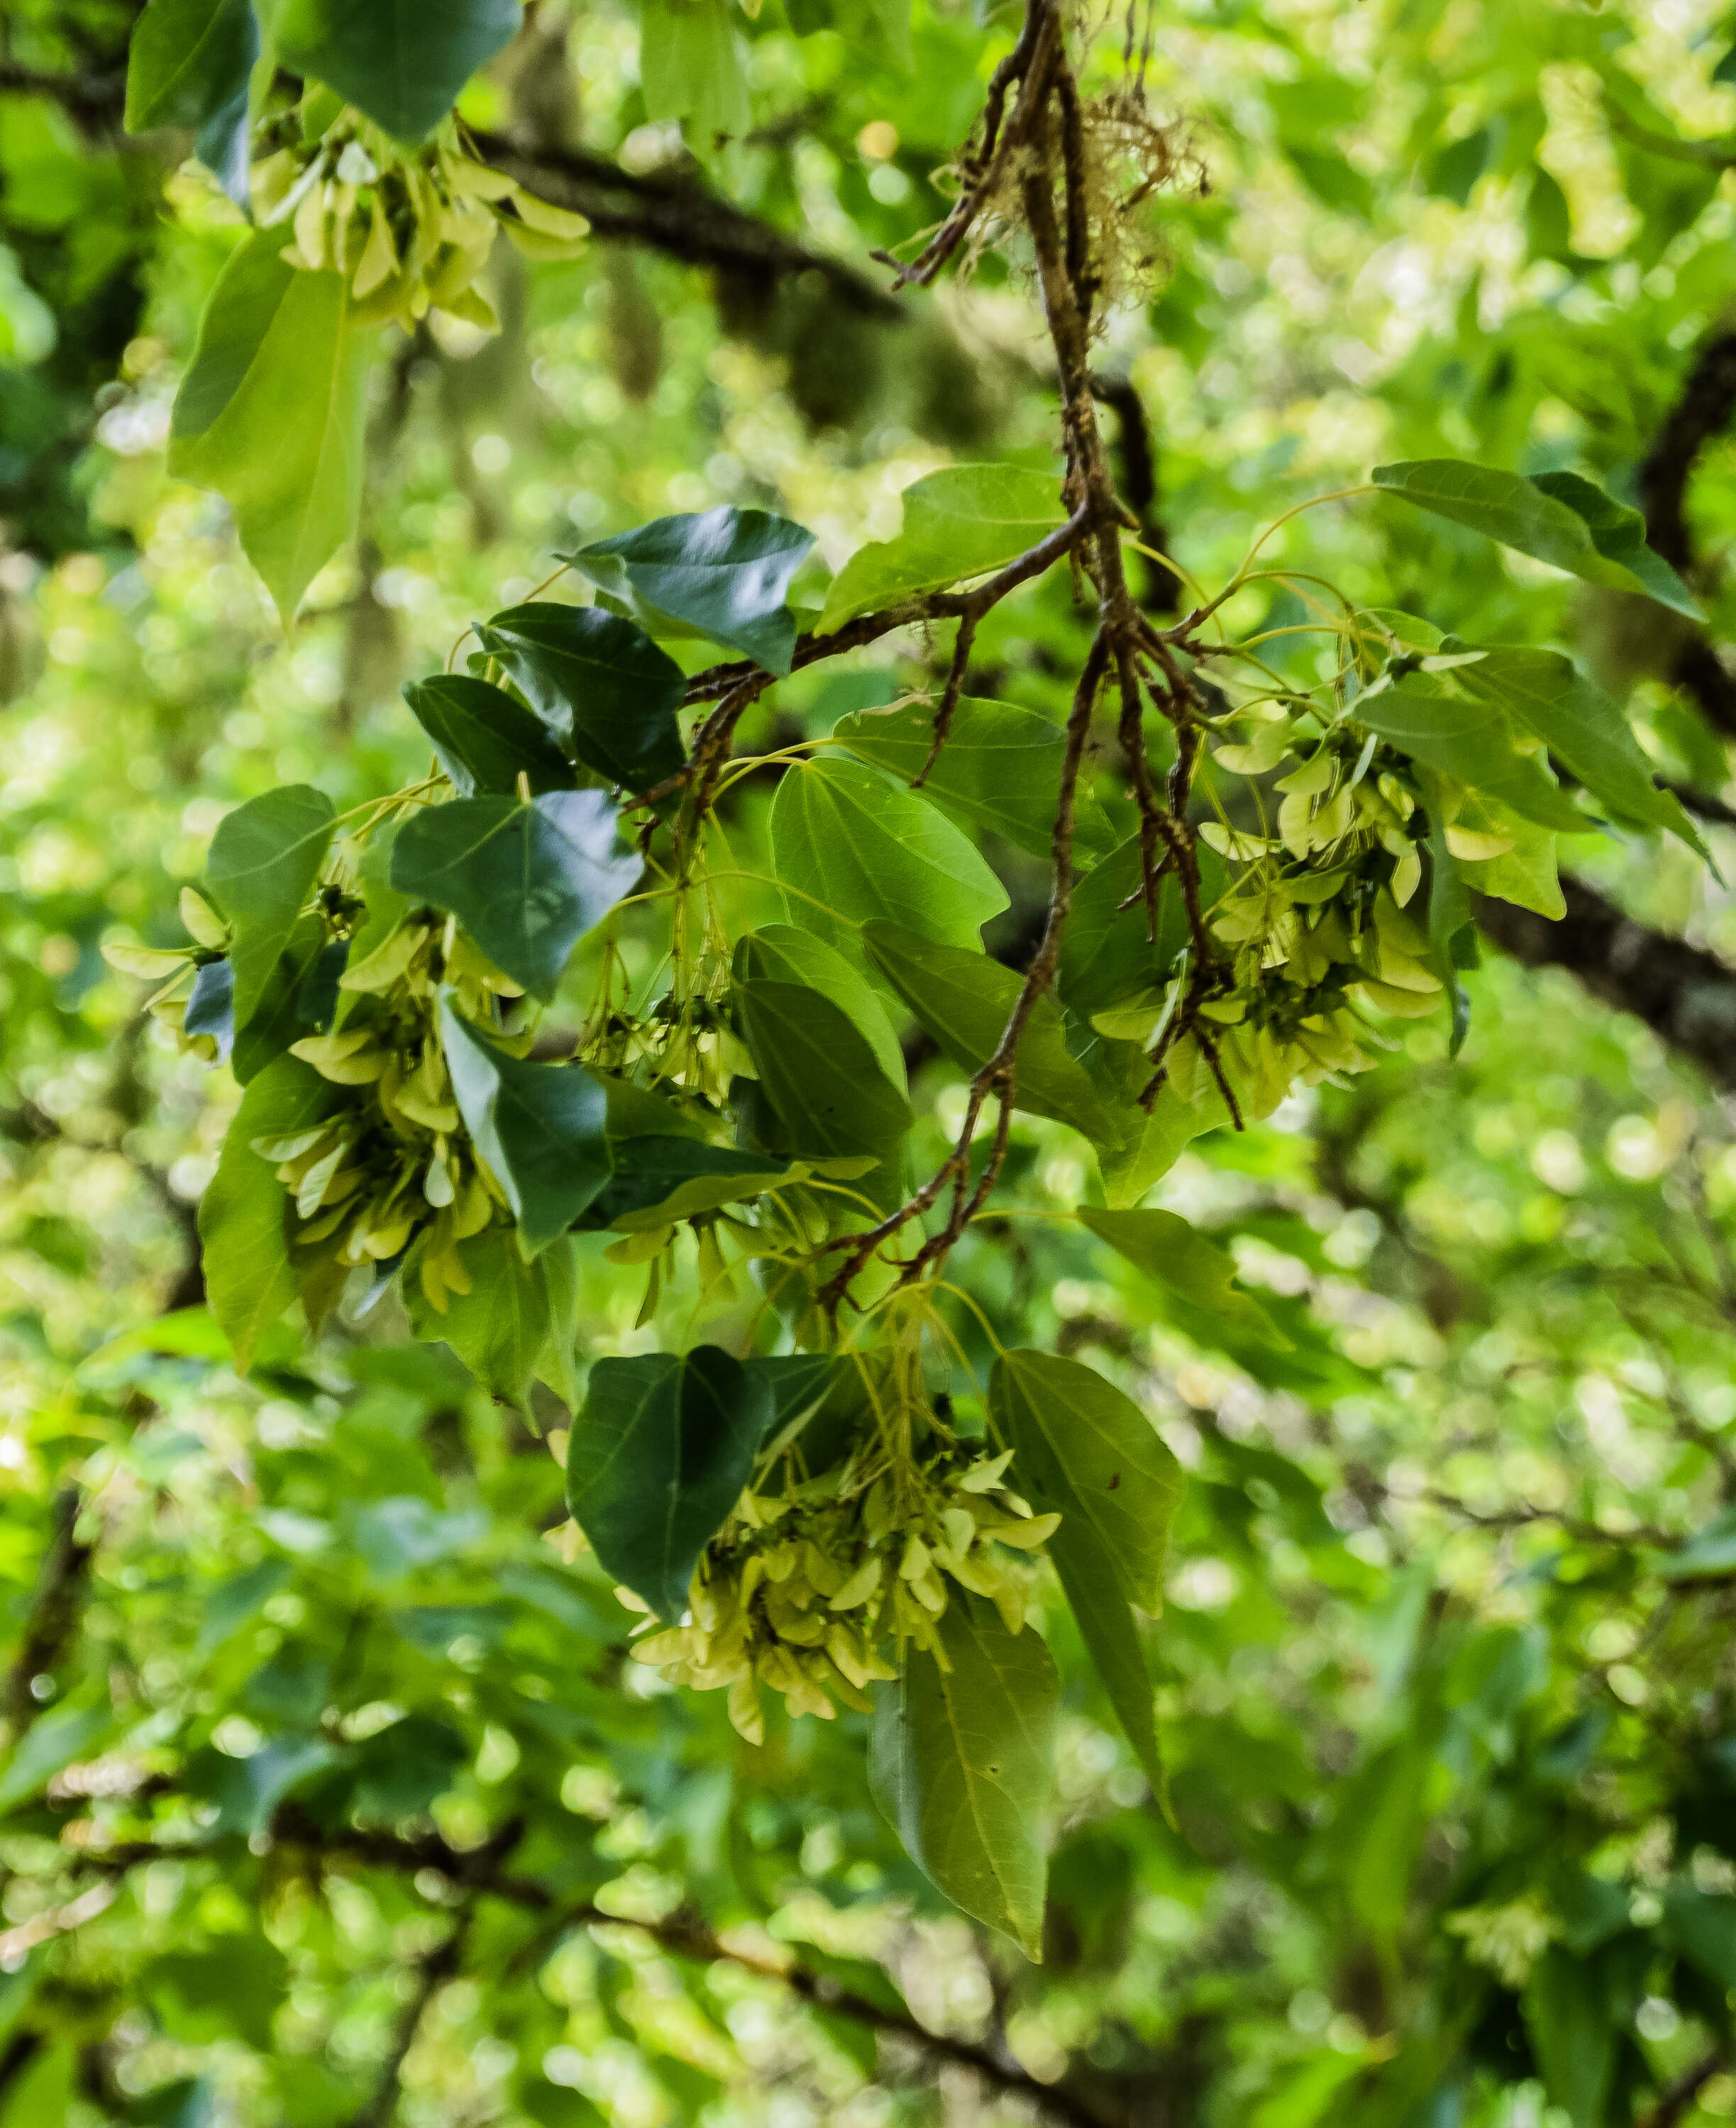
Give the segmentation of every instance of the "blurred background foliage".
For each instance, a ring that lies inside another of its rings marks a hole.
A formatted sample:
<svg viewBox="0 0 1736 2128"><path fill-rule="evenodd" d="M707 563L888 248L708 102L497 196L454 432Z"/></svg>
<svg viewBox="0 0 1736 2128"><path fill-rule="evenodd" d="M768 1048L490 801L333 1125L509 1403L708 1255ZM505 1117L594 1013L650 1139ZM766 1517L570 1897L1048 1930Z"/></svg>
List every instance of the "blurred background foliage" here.
<svg viewBox="0 0 1736 2128"><path fill-rule="evenodd" d="M1191 1475L1154 1654L1172 1814L1151 1796L1051 1607L1068 1691L1044 1964L972 1931L914 1874L867 1796L862 1724L778 1721L749 1750L723 1714L624 1662L627 1617L592 1564L543 1541L565 1514L548 1446L398 1322L275 1332L245 1383L202 1303L191 1224L233 1094L150 1036L102 940L176 943L175 899L230 805L290 779L353 803L418 772L417 738L396 696L478 613L523 597L565 539L722 501L769 505L816 529L830 562L896 527L900 488L952 459L1049 462L1055 400L1016 260L892 305L868 250L906 241L943 211L933 174L968 131L1011 18L917 0L910 26L863 0L775 0L739 15L753 130L701 166L645 109L635 9L546 0L462 107L592 211L600 240L571 265L494 259L498 340L449 325L393 339L374 382L363 530L286 642L216 500L165 479L168 410L202 302L242 225L168 137L120 134L126 0L12 0L0 28L0 1580L7 1636L0 1797L0 2123L331 2128L1037 2122L1552 2128L1736 2114L1736 898L1672 845L1582 838L1568 920L1526 919L1477 974L1463 1055L1426 1023L1374 1075L1196 1146L1156 1198L1216 1234L1293 1342L1279 1354L1155 1299L1071 1228L964 1243L954 1265L1001 1337L1084 1356L1136 1393ZM1130 500L1187 570L1221 577L1262 523L1388 458L1456 454L1530 473L1572 467L1635 502L1706 600L1708 634L1366 498L1291 521L1271 552L1477 639L1574 641L1700 814L1731 880L1731 534L1736 21L1705 0L1164 0L1152 18L1151 99L1207 178L1153 203L1145 273L1098 354ZM971 687L1056 713L1082 627L1059 587L992 616ZM782 686L749 737L816 732L914 676L910 658ZM588 1260L584 1358L649 1348L637 1280ZM1058 1209L1088 1187L1068 1133L1021 1116L1013 1157ZM1010 952L1041 902L1039 868L1008 850ZM1251 585L1236 619L1285 627L1294 595Z"/></svg>

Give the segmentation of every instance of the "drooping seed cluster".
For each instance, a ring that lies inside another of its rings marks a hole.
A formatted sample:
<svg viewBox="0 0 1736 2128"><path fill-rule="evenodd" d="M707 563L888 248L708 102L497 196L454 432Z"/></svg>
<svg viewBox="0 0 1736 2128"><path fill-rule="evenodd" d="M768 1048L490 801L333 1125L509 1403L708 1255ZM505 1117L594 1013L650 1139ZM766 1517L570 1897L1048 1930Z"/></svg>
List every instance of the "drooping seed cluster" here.
<svg viewBox="0 0 1736 2128"><path fill-rule="evenodd" d="M1015 1556L1041 1547L1060 1522L1056 1513L1036 1514L1005 1482L1011 1451L985 1456L967 1444L951 1443L923 1463L866 1454L777 1492L749 1491L702 1556L692 1584L689 1614L680 1625L646 1632L633 1644L634 1658L696 1689L728 1689L730 1720L749 1741L763 1740L759 1685L782 1693L792 1712L833 1717L834 1701L868 1712L867 1685L901 1674L907 1642L929 1651L944 1668L947 1660L936 1631L954 1584L994 1603L1010 1632L1021 1631L1026 1617L1029 1572ZM628 1591L616 1593L632 1608L646 1608Z"/></svg>

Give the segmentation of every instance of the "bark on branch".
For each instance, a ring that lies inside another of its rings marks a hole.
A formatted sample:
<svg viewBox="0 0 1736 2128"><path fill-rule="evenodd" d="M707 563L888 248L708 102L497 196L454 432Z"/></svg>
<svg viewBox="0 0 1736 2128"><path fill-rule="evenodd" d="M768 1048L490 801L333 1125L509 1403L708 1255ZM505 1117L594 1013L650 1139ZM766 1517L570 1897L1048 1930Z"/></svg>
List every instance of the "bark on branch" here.
<svg viewBox="0 0 1736 2128"><path fill-rule="evenodd" d="M809 273L822 275L839 299L866 316L901 321L907 313L877 284L843 261L814 252L711 191L698 177L683 170L630 173L607 158L575 150L528 149L507 135L479 133L473 135L479 154L540 197L585 216L598 236L640 244L687 264L718 268L767 281Z"/></svg>
<svg viewBox="0 0 1736 2128"><path fill-rule="evenodd" d="M1725 430L1736 410L1736 333L1719 335L1705 343L1639 471L1638 482L1648 544L1690 582L1696 574L1696 559L1685 511L1686 489L1699 455L1707 444ZM1696 702L1710 724L1726 737L1736 737L1736 682L1710 640L1697 630L1686 635L1674 657L1669 677Z"/></svg>

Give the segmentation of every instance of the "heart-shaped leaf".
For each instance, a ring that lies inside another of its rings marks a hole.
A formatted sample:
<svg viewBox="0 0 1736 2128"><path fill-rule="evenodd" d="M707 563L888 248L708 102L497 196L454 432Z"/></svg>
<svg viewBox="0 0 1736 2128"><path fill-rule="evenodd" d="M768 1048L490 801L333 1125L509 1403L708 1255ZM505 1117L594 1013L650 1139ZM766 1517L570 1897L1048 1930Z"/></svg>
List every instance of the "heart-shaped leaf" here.
<svg viewBox="0 0 1736 2128"><path fill-rule="evenodd" d="M519 0L284 0L274 21L277 57L293 71L322 80L397 138L418 144L443 120L473 74L507 44L520 26Z"/></svg>
<svg viewBox="0 0 1736 2128"><path fill-rule="evenodd" d="M692 1577L700 1551L721 1526L749 1479L757 1451L776 1414L770 1383L717 1347L707 1345L683 1356L662 1352L599 1360L592 1369L584 1402L571 1427L567 1470L568 1503L603 1567L668 1622L678 1621L687 1607Z"/></svg>
<svg viewBox="0 0 1736 2128"><path fill-rule="evenodd" d="M892 606L904 599L985 574L1012 561L1061 525L1065 517L1056 476L1011 465L955 466L922 477L902 492L903 528L897 539L868 544L849 558L830 587L820 626L830 632L863 612Z"/></svg>
<svg viewBox="0 0 1736 2128"><path fill-rule="evenodd" d="M599 607L578 607L540 601L508 609L473 629L486 653L501 662L548 728L572 753L600 774L637 791L654 786L680 767L685 755L676 715L686 686L681 669L635 623Z"/></svg>

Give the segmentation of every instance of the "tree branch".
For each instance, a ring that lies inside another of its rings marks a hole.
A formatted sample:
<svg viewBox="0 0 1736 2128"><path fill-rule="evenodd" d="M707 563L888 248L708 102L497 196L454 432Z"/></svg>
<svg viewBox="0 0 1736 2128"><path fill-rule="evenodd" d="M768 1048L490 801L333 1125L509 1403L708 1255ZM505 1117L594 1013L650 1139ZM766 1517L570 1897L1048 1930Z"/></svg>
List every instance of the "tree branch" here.
<svg viewBox="0 0 1736 2128"><path fill-rule="evenodd" d="M873 282L844 262L811 250L714 192L697 176L682 169L632 173L606 158L578 150L528 149L507 134L477 133L473 137L479 154L542 199L584 216L599 237L640 244L689 264L715 267L768 281L808 273L820 273L840 300L865 316L902 321L907 312Z"/></svg>
<svg viewBox="0 0 1736 2128"><path fill-rule="evenodd" d="M1565 917L1555 920L1503 902L1477 897L1473 906L1478 927L1491 942L1528 967L1558 966L1574 974L1596 997L1641 1019L1669 1046L1696 1063L1724 1090L1736 1090L1736 973L1705 950L1631 919L1591 886L1571 876L1562 876Z"/></svg>

